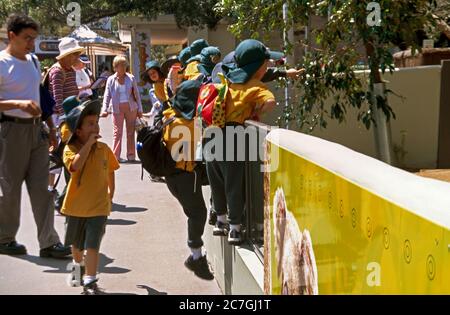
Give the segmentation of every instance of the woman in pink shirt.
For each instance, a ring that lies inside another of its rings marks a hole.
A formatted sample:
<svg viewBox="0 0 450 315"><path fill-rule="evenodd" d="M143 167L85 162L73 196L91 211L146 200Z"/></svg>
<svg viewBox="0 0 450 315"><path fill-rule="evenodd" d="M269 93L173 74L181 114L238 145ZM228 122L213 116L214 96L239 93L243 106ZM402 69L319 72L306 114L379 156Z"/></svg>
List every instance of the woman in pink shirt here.
<svg viewBox="0 0 450 315"><path fill-rule="evenodd" d="M122 163L127 161L120 158L121 152L121 146L123 131L123 122L126 121L127 141L127 160L134 163L136 154L135 147L135 123L137 117L142 117L142 107L140 95L134 76L126 72L128 65L127 59L123 56L115 56L113 63L115 73L108 78L105 90L101 117L107 117L111 107L112 107L114 129L113 140L113 151L118 161Z"/></svg>

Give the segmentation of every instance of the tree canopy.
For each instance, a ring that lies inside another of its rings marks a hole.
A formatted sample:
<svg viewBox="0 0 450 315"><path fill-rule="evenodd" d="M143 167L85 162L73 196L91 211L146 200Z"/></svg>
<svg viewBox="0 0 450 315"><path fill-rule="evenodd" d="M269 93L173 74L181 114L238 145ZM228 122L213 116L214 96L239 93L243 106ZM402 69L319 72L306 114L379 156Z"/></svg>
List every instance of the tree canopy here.
<svg viewBox="0 0 450 315"><path fill-rule="evenodd" d="M222 16L213 9L218 2L217 0L201 0L194 3L189 0L79 0L75 1L65 0L2 0L0 4L0 22L3 22L10 13L17 12L25 12L39 21L44 31L50 32L56 29L63 27L67 24L67 17L72 11L67 9L67 5L71 2L75 2L79 4L81 8L81 23L85 24L97 21L102 18L107 17L112 17L120 15L133 15L151 19L160 14L173 14L177 22L180 27L193 26L214 28Z"/></svg>
<svg viewBox="0 0 450 315"><path fill-rule="evenodd" d="M347 108L356 108L359 113L358 118L368 129L375 122L374 110L379 109L383 111L388 119L395 116L387 101L386 95L374 95L374 84L382 83L381 73L394 70L392 48L399 45L417 50L420 44L417 40L417 32L425 30L432 32L434 27L446 20L450 11L449 1L421 0L400 0L396 1L386 0L372 1L334 0L249 0L245 1L223 0L219 12L232 18L231 30L238 36L265 39L273 32L292 29L298 30L307 25L310 18L314 16L324 17L324 25L319 29L315 29L307 40L289 44L302 45L307 51L298 67L306 68L306 75L298 82L297 86L300 96L299 101L290 103L284 114L283 121L296 122L301 129L311 130L317 126L326 127L328 119L336 119L340 122L344 121ZM370 71L368 80L363 76L357 75L357 66L362 57L355 47L362 47L365 53L364 64ZM379 4L381 23L370 23L370 16L374 11L369 7L370 2ZM286 2L288 6L287 24L283 18L282 9ZM331 106L327 106L329 98L333 100Z"/></svg>

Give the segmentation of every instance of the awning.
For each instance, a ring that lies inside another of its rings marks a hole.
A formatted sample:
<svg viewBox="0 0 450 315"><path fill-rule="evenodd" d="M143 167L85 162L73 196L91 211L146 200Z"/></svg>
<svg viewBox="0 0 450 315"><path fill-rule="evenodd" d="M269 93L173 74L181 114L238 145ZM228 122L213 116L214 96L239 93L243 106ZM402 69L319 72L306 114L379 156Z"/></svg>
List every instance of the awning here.
<svg viewBox="0 0 450 315"><path fill-rule="evenodd" d="M93 31L86 25L82 25L77 28L70 34L67 37L73 38L77 40L81 46L86 47L91 55L121 55L126 53L128 47L114 40L103 37Z"/></svg>

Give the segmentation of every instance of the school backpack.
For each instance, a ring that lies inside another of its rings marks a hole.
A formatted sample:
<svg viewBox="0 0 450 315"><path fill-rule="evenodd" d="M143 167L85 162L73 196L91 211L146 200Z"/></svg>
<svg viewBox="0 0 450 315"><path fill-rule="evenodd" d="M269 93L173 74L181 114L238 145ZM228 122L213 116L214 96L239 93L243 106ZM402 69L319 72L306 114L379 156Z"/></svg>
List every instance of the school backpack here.
<svg viewBox="0 0 450 315"><path fill-rule="evenodd" d="M45 80L48 76L49 71L45 73L44 78L40 85L40 105L42 113L41 117L43 121L45 121L53 114L56 103L50 92L49 93L48 85L45 85ZM35 56L32 55L32 60L36 68L39 72L40 74L40 69L39 69L35 59Z"/></svg>
<svg viewBox="0 0 450 315"><path fill-rule="evenodd" d="M200 118L202 122L205 127L215 126L221 128L225 127L225 115L226 99L228 92L228 83L222 74L218 74L220 75L221 83L211 83L203 84L200 89L196 109L196 116Z"/></svg>
<svg viewBox="0 0 450 315"><path fill-rule="evenodd" d="M174 121L176 117L171 117L163 123L159 123L152 126L145 127L140 130L137 135L137 153L139 158L142 163L142 168L146 170L150 174L154 176L165 176L173 174L177 171L175 162L165 144L163 138L164 128ZM141 174L141 181L143 177L143 171Z"/></svg>

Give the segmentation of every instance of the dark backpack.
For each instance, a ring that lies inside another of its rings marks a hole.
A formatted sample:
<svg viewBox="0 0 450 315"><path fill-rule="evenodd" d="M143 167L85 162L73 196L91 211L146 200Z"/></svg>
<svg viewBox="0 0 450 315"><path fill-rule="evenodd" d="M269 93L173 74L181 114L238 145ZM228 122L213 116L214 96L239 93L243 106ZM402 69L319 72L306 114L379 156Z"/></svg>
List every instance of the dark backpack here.
<svg viewBox="0 0 450 315"><path fill-rule="evenodd" d="M176 163L173 159L163 140L163 136L164 128L175 120L175 117L171 117L165 122L163 124L159 123L153 126L145 127L138 132L137 139L137 153L139 158L142 163L142 167L150 174L154 176L164 176L171 175L177 172ZM143 175L141 174L141 180Z"/></svg>
<svg viewBox="0 0 450 315"><path fill-rule="evenodd" d="M48 89L48 86L45 85L45 81L40 84L40 104L42 112L42 120L45 121L53 114L56 103L54 99ZM39 72L40 74L40 69L39 69L35 59L32 55L32 60L36 68ZM47 77L47 73L46 75L43 77Z"/></svg>

